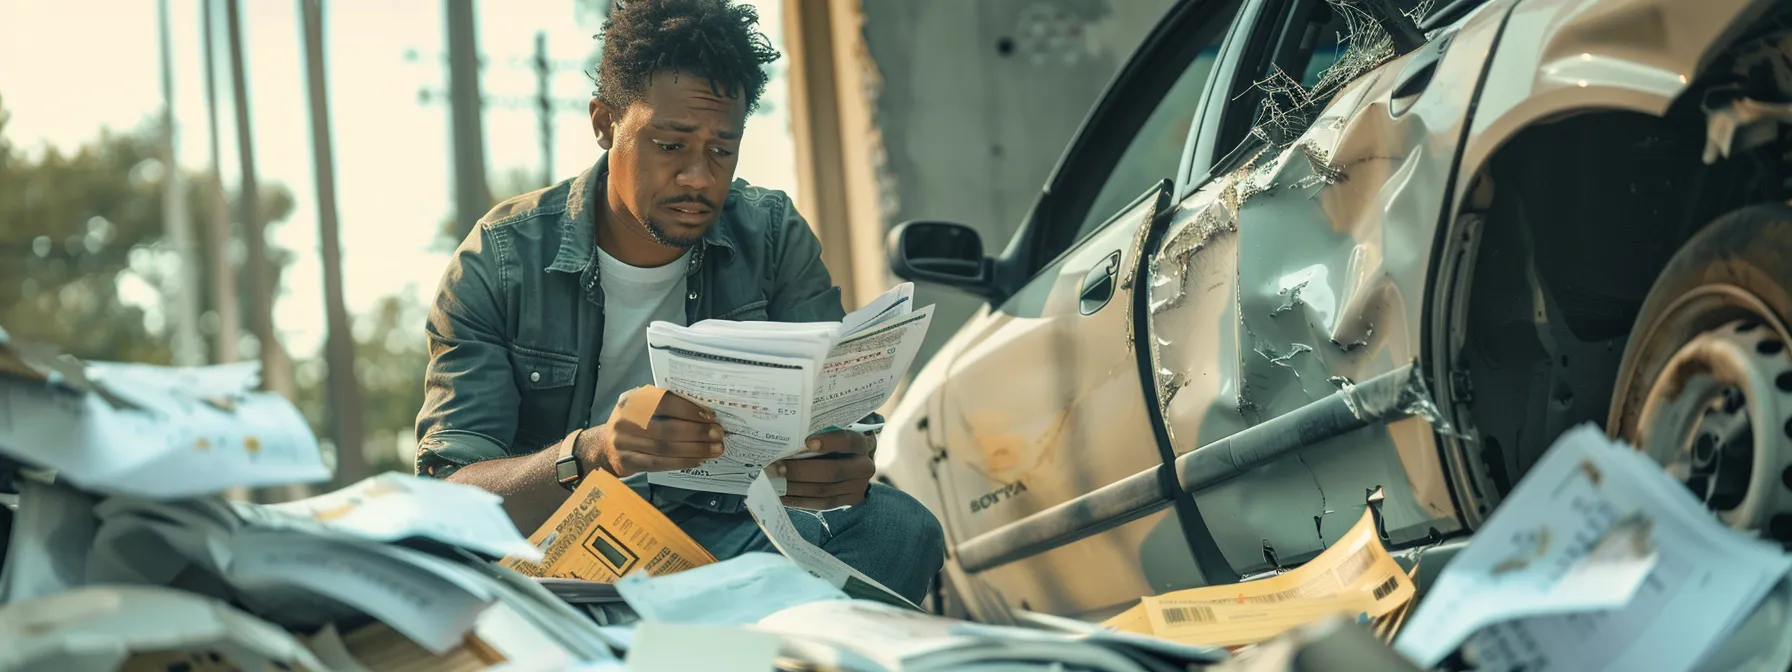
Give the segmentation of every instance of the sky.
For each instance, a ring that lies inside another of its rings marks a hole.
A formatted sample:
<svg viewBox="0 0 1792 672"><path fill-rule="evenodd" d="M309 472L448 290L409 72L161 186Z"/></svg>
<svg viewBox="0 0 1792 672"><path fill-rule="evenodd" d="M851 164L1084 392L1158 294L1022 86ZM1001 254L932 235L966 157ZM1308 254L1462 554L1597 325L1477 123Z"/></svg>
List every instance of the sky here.
<svg viewBox="0 0 1792 672"><path fill-rule="evenodd" d="M441 223L453 214L452 161L447 108L439 102L419 102L419 89L446 92L445 23L442 0L325 2L326 73L331 110L346 303L351 313L364 314L386 296L407 293L429 303L448 257L435 238ZM0 0L0 96L12 117L5 132L15 146L34 153L51 146L71 150L98 137L102 127L120 131L136 129L162 112L157 2L150 0ZM269 243L296 252L275 305L275 321L290 352L303 359L319 352L324 334L321 262L301 35L297 1L245 0L241 5L255 170L261 183L278 182L292 191L297 205L290 218L268 230ZM581 22L574 0L476 1L478 42L488 61L480 85L487 96L533 97L538 83L530 66L536 31L546 31L550 58L569 64L549 83L555 98L588 100L592 82L579 68L592 54L597 26ZM206 171L210 152L201 39L201 0L169 0L178 155L184 169ZM744 141L737 176L759 185L797 193L782 58ZM530 107L487 109L484 124L489 180L496 190L517 169L538 177L542 160L536 112ZM554 117L554 174L564 180L589 166L599 155L581 104L560 109ZM220 3L215 21L222 170L228 185L240 175ZM762 31L782 50L780 0L748 0L759 7Z"/></svg>

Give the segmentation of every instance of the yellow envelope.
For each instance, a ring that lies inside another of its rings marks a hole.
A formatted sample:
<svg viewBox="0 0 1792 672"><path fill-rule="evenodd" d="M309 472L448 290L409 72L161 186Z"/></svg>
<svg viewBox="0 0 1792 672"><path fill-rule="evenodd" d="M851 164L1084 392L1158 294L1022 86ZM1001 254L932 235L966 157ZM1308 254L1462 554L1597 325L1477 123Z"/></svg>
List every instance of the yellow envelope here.
<svg viewBox="0 0 1792 672"><path fill-rule="evenodd" d="M1142 599L1141 604L1107 621L1107 626L1189 644L1216 646L1235 646L1267 640L1291 629L1337 614L1354 615L1377 618L1395 611L1411 600L1416 591L1410 577L1387 552L1376 535L1372 514L1366 510L1363 517L1346 535L1313 560L1289 572L1256 581L1183 590ZM1149 626L1140 630L1141 619Z"/></svg>
<svg viewBox="0 0 1792 672"><path fill-rule="evenodd" d="M578 488L529 539L545 556L538 564L506 556L500 565L528 576L578 579L609 583L638 570L657 576L714 563L716 559L653 506L608 472L596 470L585 476Z"/></svg>

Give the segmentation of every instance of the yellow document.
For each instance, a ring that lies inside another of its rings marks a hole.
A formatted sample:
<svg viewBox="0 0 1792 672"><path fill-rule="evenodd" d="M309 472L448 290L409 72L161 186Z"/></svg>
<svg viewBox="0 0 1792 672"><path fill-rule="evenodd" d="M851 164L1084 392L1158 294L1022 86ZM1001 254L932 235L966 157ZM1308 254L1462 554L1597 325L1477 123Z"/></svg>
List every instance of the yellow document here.
<svg viewBox="0 0 1792 672"><path fill-rule="evenodd" d="M1139 610L1149 623L1148 634L1182 643L1213 646L1237 646L1266 640L1296 627L1339 614L1377 618L1395 611L1410 601L1416 591L1410 577L1385 550L1376 534L1371 513L1366 510L1363 517L1348 533L1315 559L1286 573L1256 581L1192 589L1143 598L1141 605L1108 621L1109 627L1136 632Z"/></svg>
<svg viewBox="0 0 1792 672"><path fill-rule="evenodd" d="M716 562L715 558L654 507L610 473L596 469L584 477L579 487L543 526L528 538L530 543L542 550L544 557L538 564L506 556L500 564L527 576L577 579L609 583L638 570L656 577Z"/></svg>
<svg viewBox="0 0 1792 672"><path fill-rule="evenodd" d="M1103 627L1119 631L1152 636L1153 632L1149 617L1146 613L1145 606L1142 602L1102 623Z"/></svg>

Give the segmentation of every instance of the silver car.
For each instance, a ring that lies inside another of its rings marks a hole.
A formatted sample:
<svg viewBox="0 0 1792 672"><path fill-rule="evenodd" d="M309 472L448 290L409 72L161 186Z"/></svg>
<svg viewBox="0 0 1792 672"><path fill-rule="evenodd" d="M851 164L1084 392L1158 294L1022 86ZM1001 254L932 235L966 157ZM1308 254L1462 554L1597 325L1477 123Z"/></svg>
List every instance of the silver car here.
<svg viewBox="0 0 1792 672"><path fill-rule="evenodd" d="M989 619L1020 609L1099 621L1151 593L1230 581L1309 560L1374 506L1385 543L1409 557L1460 545L1564 429L1593 421L1652 455L1733 525L1792 541L1792 263L1792 3L1769 0L1191 0L1177 4L1144 42L1091 112L1015 237L998 254L962 224L910 221L890 234L892 267L905 279L949 285L989 300L913 380L888 427L878 459L882 476L928 503L947 525L951 552L937 604Z"/></svg>

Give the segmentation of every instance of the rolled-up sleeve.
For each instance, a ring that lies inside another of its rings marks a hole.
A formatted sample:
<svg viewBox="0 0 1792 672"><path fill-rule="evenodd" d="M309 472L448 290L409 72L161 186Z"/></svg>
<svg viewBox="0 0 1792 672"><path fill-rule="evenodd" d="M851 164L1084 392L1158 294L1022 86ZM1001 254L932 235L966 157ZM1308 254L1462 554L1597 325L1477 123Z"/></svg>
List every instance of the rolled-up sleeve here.
<svg viewBox="0 0 1792 672"><path fill-rule="evenodd" d="M782 221L773 223L775 249L778 257L771 265L773 272L773 290L769 299L768 313L771 320L792 322L837 321L845 317L840 290L832 278L821 257L821 243L794 205L786 199Z"/></svg>
<svg viewBox="0 0 1792 672"><path fill-rule="evenodd" d="M507 446L514 440L519 400L506 345L501 298L504 290L501 249L493 246L493 233L482 223L459 245L443 276L425 328L430 356L424 379L424 398L415 429L418 446L415 467L417 475L445 478L461 467L479 461L509 456Z"/></svg>

